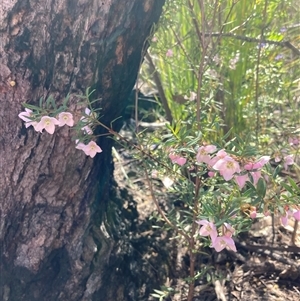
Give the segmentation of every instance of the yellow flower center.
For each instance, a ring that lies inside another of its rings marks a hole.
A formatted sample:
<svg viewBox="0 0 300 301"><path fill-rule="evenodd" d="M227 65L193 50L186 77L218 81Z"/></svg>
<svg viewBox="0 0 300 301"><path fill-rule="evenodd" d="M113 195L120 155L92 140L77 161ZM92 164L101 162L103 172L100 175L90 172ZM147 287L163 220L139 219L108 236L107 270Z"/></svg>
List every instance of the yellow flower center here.
<svg viewBox="0 0 300 301"><path fill-rule="evenodd" d="M226 166L228 169L232 169L234 166L233 162L229 161L230 162L227 162Z"/></svg>

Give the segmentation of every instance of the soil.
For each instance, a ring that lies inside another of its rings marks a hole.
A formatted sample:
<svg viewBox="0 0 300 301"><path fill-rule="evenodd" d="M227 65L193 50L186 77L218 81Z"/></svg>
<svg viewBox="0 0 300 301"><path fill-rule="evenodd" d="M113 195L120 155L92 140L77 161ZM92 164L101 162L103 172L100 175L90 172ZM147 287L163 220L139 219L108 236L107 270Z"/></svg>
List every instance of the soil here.
<svg viewBox="0 0 300 301"><path fill-rule="evenodd" d="M235 300L243 300L252 301L256 300L269 301L300 301L300 225L296 231L297 225L291 218L287 227L282 227L279 221L268 217L254 222L250 232L239 235L236 240L237 253L226 250L219 253L209 248L198 255L196 269L206 271L205 276L197 278L195 290L194 301ZM147 186L147 182L143 174L139 169L140 162L133 157L132 153L120 146L114 148L115 178L120 188L125 190L133 197L138 213L135 230L131 234L131 244L142 261L141 269L148 270L146 277L154 277L157 281L149 281L149 287L143 289L143 293L139 293L137 300L160 300L152 296L154 289L163 291L162 286L170 287L174 290L166 298L161 300L178 301L186 301L188 285L184 280L188 275L189 267L189 258L186 248L181 240L172 239L172 232L161 229L153 228L153 226L164 226L150 218L156 209ZM174 204L174 200L160 180L155 180L155 192L161 207L166 211ZM291 244L293 233L295 237L295 244ZM128 132L123 132L122 135L128 136Z"/></svg>

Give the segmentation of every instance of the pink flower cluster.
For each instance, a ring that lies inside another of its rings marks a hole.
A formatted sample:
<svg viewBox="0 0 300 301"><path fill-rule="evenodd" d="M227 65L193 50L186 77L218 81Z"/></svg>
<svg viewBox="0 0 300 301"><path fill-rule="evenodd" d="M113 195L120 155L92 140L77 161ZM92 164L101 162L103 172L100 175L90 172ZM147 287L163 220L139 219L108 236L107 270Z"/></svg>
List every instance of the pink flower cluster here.
<svg viewBox="0 0 300 301"><path fill-rule="evenodd" d="M216 152L217 150L216 146L212 145L208 145L206 146L201 146L198 150L196 158L198 163L206 163L211 171L209 176L214 176L214 171L218 171L223 178L228 181L234 178L240 189L244 187L247 181L251 181L249 177L251 175L255 186L261 176L260 169L270 160L270 156L264 156L260 158L257 162L249 162L241 167L239 162L229 155L223 149L219 151L213 156L212 154Z"/></svg>
<svg viewBox="0 0 300 301"><path fill-rule="evenodd" d="M287 170L289 166L294 164L294 156L292 155L287 155L283 157L283 162L284 170ZM279 154L276 154L274 159L277 164L279 162L282 161L282 159Z"/></svg>
<svg viewBox="0 0 300 301"><path fill-rule="evenodd" d="M215 224L206 220L200 220L195 222L200 225L199 234L202 236L209 236L211 239L212 243L211 247L212 247L218 252L222 251L225 247L226 248L235 252L237 252L235 244L233 238L232 240L232 235L233 235L235 231L231 225L227 223L224 223L222 227L222 235L218 237L218 232L216 227Z"/></svg>
<svg viewBox="0 0 300 301"><path fill-rule="evenodd" d="M28 128L29 126L33 126L35 130L41 132L45 129L49 134L53 134L55 130L55 125L57 125L60 127L67 125L71 127L74 125L73 115L70 113L66 112L62 112L58 114L58 119L51 117L47 116L43 116L39 122L33 120L33 113L31 109L25 108L25 112L21 112L18 116L24 121L25 121L25 127Z"/></svg>
<svg viewBox="0 0 300 301"><path fill-rule="evenodd" d="M17 116L25 122L25 127L33 126L36 131L41 132L45 129L49 134L53 134L55 130L55 126L57 125L60 127L67 125L73 128L74 122L72 113L66 112L62 112L58 114L57 118L48 116L42 116L40 121L35 121L33 111L25 107L25 112L22 112ZM93 157L98 153L102 152L101 148L93 141L91 141L86 145L82 143L78 143L78 139L76 142L77 145L76 148L84 151L86 155ZM85 125L82 129L86 134L91 134L93 133L89 125ZM90 110L86 107L85 112L88 116L92 114ZM84 117L82 117L81 120L87 123L87 119Z"/></svg>

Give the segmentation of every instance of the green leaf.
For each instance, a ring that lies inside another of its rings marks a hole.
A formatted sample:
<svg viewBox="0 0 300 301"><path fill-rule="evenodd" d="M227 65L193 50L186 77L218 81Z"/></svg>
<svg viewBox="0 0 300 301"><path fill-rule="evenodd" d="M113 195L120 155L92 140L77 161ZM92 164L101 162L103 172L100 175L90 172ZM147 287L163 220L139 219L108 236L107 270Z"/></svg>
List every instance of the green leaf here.
<svg viewBox="0 0 300 301"><path fill-rule="evenodd" d="M68 93L63 102L63 105L66 109L67 105L67 104L70 98L70 93Z"/></svg>
<svg viewBox="0 0 300 301"><path fill-rule="evenodd" d="M286 191L291 192L289 193L294 194L294 192L291 186L287 185L287 184L282 182L281 185L282 186L284 187Z"/></svg>
<svg viewBox="0 0 300 301"><path fill-rule="evenodd" d="M230 136L232 132L232 127L222 138L223 141L226 141L229 136Z"/></svg>
<svg viewBox="0 0 300 301"><path fill-rule="evenodd" d="M281 170L282 169L281 165L278 165L275 169L272 175L273 178L275 179Z"/></svg>
<svg viewBox="0 0 300 301"><path fill-rule="evenodd" d="M300 189L300 188L297 184L293 179L289 177L288 179L291 185L294 189L295 191L299 191Z"/></svg>
<svg viewBox="0 0 300 301"><path fill-rule="evenodd" d="M261 177L258 181L257 186L257 192L258 196L261 196L259 197L264 198L266 194L266 184L264 179L262 178Z"/></svg>
<svg viewBox="0 0 300 301"><path fill-rule="evenodd" d="M39 100L39 107L42 108L43 106L43 98L42 96Z"/></svg>

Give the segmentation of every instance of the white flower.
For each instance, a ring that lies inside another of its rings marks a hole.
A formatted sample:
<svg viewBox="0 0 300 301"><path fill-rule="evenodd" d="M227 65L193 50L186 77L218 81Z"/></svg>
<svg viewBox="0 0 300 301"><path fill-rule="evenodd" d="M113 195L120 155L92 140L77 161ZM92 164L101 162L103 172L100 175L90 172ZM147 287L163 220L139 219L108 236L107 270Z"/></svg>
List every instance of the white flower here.
<svg viewBox="0 0 300 301"><path fill-rule="evenodd" d="M71 127L74 125L73 115L71 113L67 112L61 112L60 114L59 112L58 118L59 124L57 124L61 127L65 125L65 124Z"/></svg>
<svg viewBox="0 0 300 301"><path fill-rule="evenodd" d="M41 119L41 121L35 126L35 130L38 131L42 132L44 128L49 134L53 134L55 130L55 125L58 125L59 123L59 122L56 118L47 116L43 116Z"/></svg>

